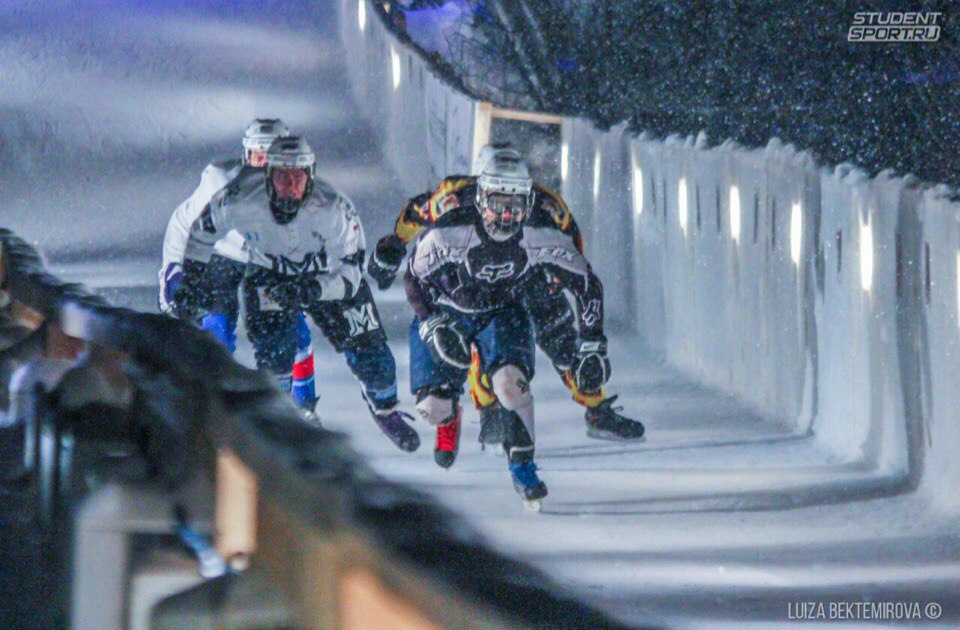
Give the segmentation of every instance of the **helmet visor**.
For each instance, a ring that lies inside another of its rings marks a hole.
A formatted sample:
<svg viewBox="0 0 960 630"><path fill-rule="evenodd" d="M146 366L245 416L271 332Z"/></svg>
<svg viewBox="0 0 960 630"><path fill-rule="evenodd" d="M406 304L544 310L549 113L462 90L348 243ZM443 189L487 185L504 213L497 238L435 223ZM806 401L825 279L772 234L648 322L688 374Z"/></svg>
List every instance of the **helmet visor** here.
<svg viewBox="0 0 960 630"><path fill-rule="evenodd" d="M495 239L503 239L508 238L519 231L525 223L530 212L530 197L526 195L515 195L495 193L481 195L481 212L484 224L489 235Z"/></svg>

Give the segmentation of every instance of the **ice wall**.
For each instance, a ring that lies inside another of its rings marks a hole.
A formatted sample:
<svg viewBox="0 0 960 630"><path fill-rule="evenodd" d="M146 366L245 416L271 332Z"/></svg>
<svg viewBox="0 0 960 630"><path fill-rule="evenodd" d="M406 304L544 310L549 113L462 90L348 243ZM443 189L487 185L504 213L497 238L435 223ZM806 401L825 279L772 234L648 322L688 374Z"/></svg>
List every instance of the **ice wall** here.
<svg viewBox="0 0 960 630"><path fill-rule="evenodd" d="M588 253L605 282L612 317L619 317L675 364L802 432L810 431L843 461L862 461L887 474L901 473L945 506L956 508L957 467L949 452L960 437L960 297L960 205L945 187L933 187L887 172L872 177L852 167L818 168L811 156L773 139L764 149L749 149L730 143L710 147L705 139L632 137L619 127L603 133L584 120L567 120L563 133L567 161L563 192L585 228Z"/></svg>

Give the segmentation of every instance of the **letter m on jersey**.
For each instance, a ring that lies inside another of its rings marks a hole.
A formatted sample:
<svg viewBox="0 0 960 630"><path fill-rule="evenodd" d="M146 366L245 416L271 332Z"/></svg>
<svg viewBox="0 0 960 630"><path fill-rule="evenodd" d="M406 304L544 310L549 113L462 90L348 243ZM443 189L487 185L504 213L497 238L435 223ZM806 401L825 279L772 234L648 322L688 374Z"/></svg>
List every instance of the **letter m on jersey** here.
<svg viewBox="0 0 960 630"><path fill-rule="evenodd" d="M379 322L374 311L374 307L372 303L367 303L344 311L344 316L350 327L349 336L354 337L380 328Z"/></svg>

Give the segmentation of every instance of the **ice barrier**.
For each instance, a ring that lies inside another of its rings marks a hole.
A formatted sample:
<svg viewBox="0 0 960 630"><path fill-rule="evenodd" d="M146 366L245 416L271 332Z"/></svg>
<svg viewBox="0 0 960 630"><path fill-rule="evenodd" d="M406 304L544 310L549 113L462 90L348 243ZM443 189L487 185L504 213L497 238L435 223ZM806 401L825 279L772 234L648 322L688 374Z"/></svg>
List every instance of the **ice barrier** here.
<svg viewBox="0 0 960 630"><path fill-rule="evenodd" d="M705 137L658 139L630 134L622 125L603 132L584 119L566 119L563 126L562 170L564 195L581 224L590 258L604 280L611 325L638 333L669 360L702 381L742 398L759 411L830 447L839 463L863 463L903 488L918 488L938 506L956 512L960 466L950 454L960 443L960 204L951 191L885 172L872 177L848 165L820 169L811 155L772 139L765 148L749 149L732 142L710 147ZM442 67L429 61L366 0L340 0L340 24L355 93L363 115L377 128L394 169L411 176L405 181L411 194L435 184L444 174L467 171L476 147L477 105Z"/></svg>
<svg viewBox="0 0 960 630"><path fill-rule="evenodd" d="M405 193L412 196L435 185L449 173L469 173L474 153L474 123L476 115L476 101L464 92L449 86L456 79L444 75L420 56L409 39L400 39L383 24L379 9L361 0L340 0L340 34L347 53L347 67L355 97L361 108L361 113L378 135L389 163L402 178Z"/></svg>
<svg viewBox="0 0 960 630"><path fill-rule="evenodd" d="M960 395L956 374L960 373L960 206L949 190L885 172L872 178L854 167L818 168L812 156L774 139L763 149L748 149L731 142L709 147L705 139L632 137L622 126L603 133L584 120L568 120L564 126L564 153L569 159L563 191L581 219L587 246L606 284L612 315L641 335L670 360L703 381L734 394L801 433L810 432L845 462L865 462L883 476L902 476L947 508L956 509L957 469L949 452L957 444Z"/></svg>

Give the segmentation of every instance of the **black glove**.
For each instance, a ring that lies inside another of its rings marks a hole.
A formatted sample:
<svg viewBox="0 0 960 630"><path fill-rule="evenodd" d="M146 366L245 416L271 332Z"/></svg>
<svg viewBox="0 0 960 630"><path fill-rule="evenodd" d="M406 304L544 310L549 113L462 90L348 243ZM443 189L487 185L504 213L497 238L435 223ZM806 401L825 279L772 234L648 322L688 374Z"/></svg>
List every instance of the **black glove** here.
<svg viewBox="0 0 960 630"><path fill-rule="evenodd" d="M445 365L464 370L469 368L470 360L470 350L465 338L453 316L440 310L421 322L419 328L419 335L427 346L433 360L439 365Z"/></svg>
<svg viewBox="0 0 960 630"><path fill-rule="evenodd" d="M379 290L386 290L394 281L406 251L405 246L395 235L390 235L380 240L375 249L368 264L367 272L376 282Z"/></svg>
<svg viewBox="0 0 960 630"><path fill-rule="evenodd" d="M204 305L205 296L200 288L206 265L197 261L190 261L185 264L181 273L175 272L171 277L165 289L168 293L170 311L175 317L186 320L193 320L200 316Z"/></svg>
<svg viewBox="0 0 960 630"><path fill-rule="evenodd" d="M579 391L586 394L596 393L609 378L611 371L611 365L607 355L607 343L605 339L592 341L582 340L572 365L571 372L576 386Z"/></svg>

